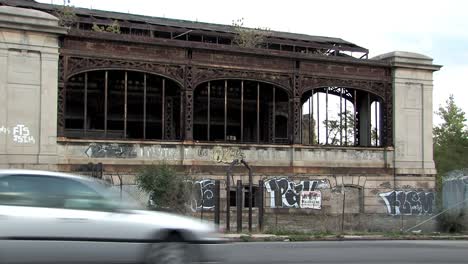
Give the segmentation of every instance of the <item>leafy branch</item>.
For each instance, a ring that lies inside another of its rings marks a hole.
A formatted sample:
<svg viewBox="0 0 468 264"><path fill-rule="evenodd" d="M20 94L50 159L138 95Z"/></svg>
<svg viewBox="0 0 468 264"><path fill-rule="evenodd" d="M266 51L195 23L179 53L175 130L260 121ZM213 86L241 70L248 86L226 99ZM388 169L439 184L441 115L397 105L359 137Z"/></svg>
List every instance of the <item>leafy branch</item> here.
<svg viewBox="0 0 468 264"><path fill-rule="evenodd" d="M261 47L265 43L265 39L270 35L270 30L267 28L248 28L244 27L244 18L233 20L232 25L234 29L235 35L233 40L233 44L243 48L256 48Z"/></svg>

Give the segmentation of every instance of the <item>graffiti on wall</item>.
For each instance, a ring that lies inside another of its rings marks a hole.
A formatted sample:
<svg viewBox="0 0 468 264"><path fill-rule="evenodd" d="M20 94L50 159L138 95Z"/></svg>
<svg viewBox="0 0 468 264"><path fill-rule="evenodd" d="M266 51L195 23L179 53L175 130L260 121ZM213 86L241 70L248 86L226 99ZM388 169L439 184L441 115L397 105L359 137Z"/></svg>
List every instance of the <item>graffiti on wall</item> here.
<svg viewBox="0 0 468 264"><path fill-rule="evenodd" d="M230 163L234 161L235 160L242 160L244 157L244 153L238 148L231 147L227 148L220 147L217 147L213 148L213 160L218 163Z"/></svg>
<svg viewBox="0 0 468 264"><path fill-rule="evenodd" d="M388 213L392 215L418 215L433 214L433 207L435 196L433 192L415 191L389 191L391 192L380 193L379 195L384 201L386 205Z"/></svg>
<svg viewBox="0 0 468 264"><path fill-rule="evenodd" d="M93 143L85 150L85 154L89 157L94 158L137 158L137 153L133 146L128 144L105 144Z"/></svg>
<svg viewBox="0 0 468 264"><path fill-rule="evenodd" d="M193 182L192 189L191 209L195 212L195 211L203 209L213 209L215 205L214 195L215 181L211 179L204 179L197 181Z"/></svg>
<svg viewBox="0 0 468 264"><path fill-rule="evenodd" d="M13 142L20 144L34 144L36 143L35 139L31 134L29 127L25 125L21 124L18 124L12 128L7 127L3 126L0 127L0 134L12 135L12 138Z"/></svg>
<svg viewBox="0 0 468 264"><path fill-rule="evenodd" d="M272 208L301 208L300 197L301 193L304 192L319 191L321 189L329 188L330 186L328 180L304 180L297 183L286 178L276 178L267 180L264 184L266 189L270 196L270 203ZM320 205L321 203L321 193L320 196L315 197L314 199L320 199Z"/></svg>

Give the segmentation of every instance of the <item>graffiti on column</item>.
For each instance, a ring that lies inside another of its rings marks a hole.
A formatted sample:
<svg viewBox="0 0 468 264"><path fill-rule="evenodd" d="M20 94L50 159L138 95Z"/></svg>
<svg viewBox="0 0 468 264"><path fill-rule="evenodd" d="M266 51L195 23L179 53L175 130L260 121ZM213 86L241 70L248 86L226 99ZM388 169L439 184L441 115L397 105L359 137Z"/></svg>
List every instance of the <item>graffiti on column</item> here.
<svg viewBox="0 0 468 264"><path fill-rule="evenodd" d="M93 143L85 150L85 154L89 157L94 158L137 158L137 153L132 145L124 144L103 144Z"/></svg>
<svg viewBox="0 0 468 264"><path fill-rule="evenodd" d="M312 191L320 192L320 189L330 188L329 182L326 180L304 180L297 183L286 178L275 178L267 180L264 184L266 189L270 196L270 203L272 208L301 208L301 196L300 198L302 192L314 192ZM315 209L320 209L321 205L321 192L319 196L316 192L315 197L310 199L309 203L303 208L312 207L312 199L314 199ZM317 200L320 199L320 206Z"/></svg>
<svg viewBox="0 0 468 264"><path fill-rule="evenodd" d="M215 205L214 195L215 181L211 179L204 179L197 181L193 182L192 189L191 209L195 212L195 211L203 209L213 209Z"/></svg>
<svg viewBox="0 0 468 264"><path fill-rule="evenodd" d="M35 139L31 134L29 127L23 124L18 124L12 128L7 127L3 126L0 127L0 132L1 134L12 135L12 138L13 142L20 144L34 144L36 143Z"/></svg>
<svg viewBox="0 0 468 264"><path fill-rule="evenodd" d="M386 205L388 213L392 215L424 215L433 213L433 207L435 196L433 192L415 191L389 191L391 192L379 193L380 196L384 201Z"/></svg>

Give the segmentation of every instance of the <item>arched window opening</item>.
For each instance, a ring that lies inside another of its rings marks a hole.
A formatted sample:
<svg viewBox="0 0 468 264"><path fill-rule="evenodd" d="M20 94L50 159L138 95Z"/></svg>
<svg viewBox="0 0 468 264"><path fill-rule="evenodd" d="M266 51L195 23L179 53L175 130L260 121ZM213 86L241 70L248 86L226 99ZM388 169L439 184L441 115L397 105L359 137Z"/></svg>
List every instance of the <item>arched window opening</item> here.
<svg viewBox="0 0 468 264"><path fill-rule="evenodd" d="M381 146L382 142L381 137L381 131L382 123L380 98L372 94L355 89L344 88L340 87L325 87L313 89L305 93L302 97L301 118L301 131L302 143L306 145L326 145L349 146Z"/></svg>
<svg viewBox="0 0 468 264"><path fill-rule="evenodd" d="M240 80L217 80L201 84L196 89L194 93L194 139L202 141L220 141L254 143L288 143L289 98L287 93L281 89L273 85L254 81Z"/></svg>
<svg viewBox="0 0 468 264"><path fill-rule="evenodd" d="M69 137L84 138L130 139L154 139L175 140L180 139L180 88L175 82L160 76L133 71L113 70L106 71L92 71L78 74L68 79L66 86L65 136Z"/></svg>

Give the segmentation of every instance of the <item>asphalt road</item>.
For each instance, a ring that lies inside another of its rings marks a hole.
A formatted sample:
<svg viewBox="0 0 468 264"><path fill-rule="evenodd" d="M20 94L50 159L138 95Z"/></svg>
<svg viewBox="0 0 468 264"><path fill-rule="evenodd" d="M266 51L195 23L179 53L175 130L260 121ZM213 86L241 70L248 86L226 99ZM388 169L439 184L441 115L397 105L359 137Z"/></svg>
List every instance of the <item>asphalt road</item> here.
<svg viewBox="0 0 468 264"><path fill-rule="evenodd" d="M334 263L346 264L351 263L396 263L400 264L405 263L468 263L468 241L326 241L320 242L246 242L227 245L225 256L227 260L225 263L266 263L270 264L277 263L287 264L298 263L325 263L329 264Z"/></svg>

